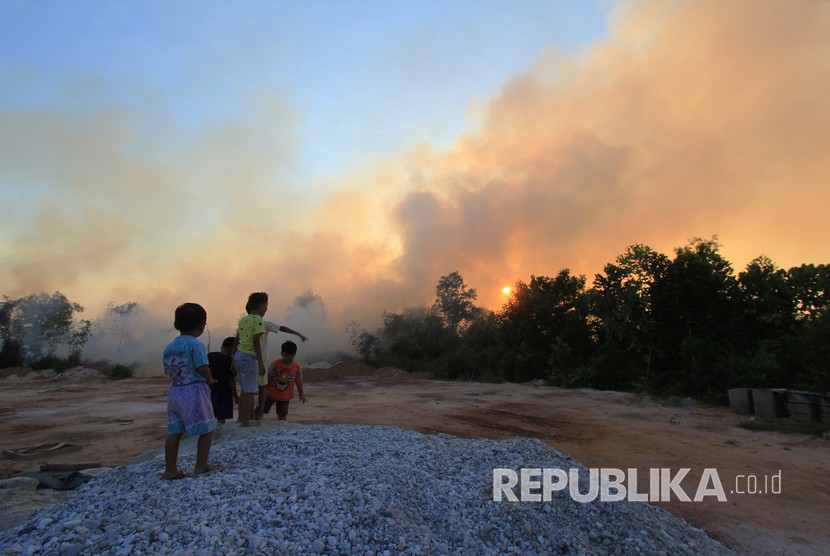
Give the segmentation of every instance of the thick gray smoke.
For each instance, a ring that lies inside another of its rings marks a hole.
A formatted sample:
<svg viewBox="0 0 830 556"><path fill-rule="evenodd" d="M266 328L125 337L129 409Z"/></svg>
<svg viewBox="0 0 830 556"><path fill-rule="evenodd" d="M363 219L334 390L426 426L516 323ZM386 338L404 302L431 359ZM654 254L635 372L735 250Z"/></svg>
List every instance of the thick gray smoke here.
<svg viewBox="0 0 830 556"><path fill-rule="evenodd" d="M382 312L431 302L439 277L457 270L479 294L478 303L494 309L502 305L502 287L533 275L554 275L564 267L589 277L635 242L669 253L692 237L720 236L725 256L739 269L762 253L782 267L830 260L830 223L823 212L830 203L830 163L826 154L830 116L825 91L830 90L830 3L810 0L644 1L621 3L612 15L609 38L573 56L547 50L525 74L511 77L497 96L480 104L481 122L444 151L427 144L396 156L355 166L350 173L299 188L287 177L294 160L297 111L275 93L264 93L226 125L204 130L197 142L175 135L159 112L135 113L116 106L77 117L70 110L0 112L0 179L44 187L33 207L5 200L0 282L9 296L59 290L97 314L112 300L135 299L160 322L169 321L177 304L193 300L206 306L213 335L231 332L251 290L271 293L272 318L309 334L308 352L344 346L343 329L353 320L373 331ZM294 302L312 290L324 304ZM158 149L176 143L175 157Z"/></svg>

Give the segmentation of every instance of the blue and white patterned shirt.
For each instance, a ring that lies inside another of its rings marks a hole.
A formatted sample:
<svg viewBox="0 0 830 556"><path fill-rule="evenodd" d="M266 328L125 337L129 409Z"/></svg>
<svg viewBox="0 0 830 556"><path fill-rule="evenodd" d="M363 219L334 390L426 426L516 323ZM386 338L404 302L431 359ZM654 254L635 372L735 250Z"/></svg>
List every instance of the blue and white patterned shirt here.
<svg viewBox="0 0 830 556"><path fill-rule="evenodd" d="M206 382L205 378L195 370L208 364L207 352L205 346L194 337L189 335L180 335L167 346L163 353L163 363L165 371L170 379L171 386L180 386L198 382Z"/></svg>

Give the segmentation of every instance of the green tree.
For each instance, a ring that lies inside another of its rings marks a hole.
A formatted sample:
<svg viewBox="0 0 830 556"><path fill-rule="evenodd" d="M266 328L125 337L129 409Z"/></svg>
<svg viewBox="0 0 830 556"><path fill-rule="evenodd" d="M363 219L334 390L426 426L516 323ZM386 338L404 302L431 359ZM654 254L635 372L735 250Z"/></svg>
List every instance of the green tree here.
<svg viewBox="0 0 830 556"><path fill-rule="evenodd" d="M591 333L588 323L587 301L585 297L585 276L571 276L569 269L563 269L555 278L531 276L529 284L517 282L510 299L497 316L504 343L501 348L512 358L504 367L505 379L520 381L548 377L556 383L565 385L575 383L576 371L586 366L592 348Z"/></svg>
<svg viewBox="0 0 830 556"><path fill-rule="evenodd" d="M794 294L786 272L778 268L769 257L761 256L752 260L738 276L735 319L739 324L734 331L733 341L737 354L736 371L727 386L752 385L759 387L769 387L782 386L788 372L781 356L781 339L795 331L797 324Z"/></svg>
<svg viewBox="0 0 830 556"><path fill-rule="evenodd" d="M458 332L462 326L472 318L475 313L474 301L477 297L476 290L468 287L459 273L455 271L440 278L436 288L436 299L432 308L443 320L444 325L453 332Z"/></svg>
<svg viewBox="0 0 830 556"><path fill-rule="evenodd" d="M420 367L427 361L434 361L448 349L454 347L455 337L444 327L442 319L432 311L425 307L405 308L400 312L384 312L382 318L383 326L383 339L384 345L388 346L388 351L401 362L414 364Z"/></svg>
<svg viewBox="0 0 830 556"><path fill-rule="evenodd" d="M0 305L0 343L2 346L0 349L0 368L19 366L23 365L23 358L22 347L19 341L15 338L12 323L12 316L20 300L12 300L7 295L3 295Z"/></svg>
<svg viewBox="0 0 830 556"><path fill-rule="evenodd" d="M733 343L736 321L733 317L740 312L735 304L737 284L731 265L720 253L717 237L707 240L693 239L689 245L677 249L675 258L667 268L664 276L651 285L656 343L659 357L654 363L651 377L652 387L665 393L701 396L722 396L734 373L735 353Z"/></svg>
<svg viewBox="0 0 830 556"><path fill-rule="evenodd" d="M738 276L738 288L744 313L747 318L748 333L759 340L776 338L787 332L791 331L796 319L796 303L793 289L789 281L787 272L779 268L767 257L761 256L752 260Z"/></svg>
<svg viewBox="0 0 830 556"><path fill-rule="evenodd" d="M781 341L781 360L786 362L787 374L791 381L783 385L799 389L821 392L830 392L830 265L804 264L787 270L788 281L793 293L797 324L793 333L783 337Z"/></svg>
<svg viewBox="0 0 830 556"><path fill-rule="evenodd" d="M68 340L68 354L66 362L68 366L81 364L84 347L92 335L92 321L87 319L81 319L73 329Z"/></svg>
<svg viewBox="0 0 830 556"><path fill-rule="evenodd" d="M360 326L357 322L353 321L347 326L346 330L350 337L351 344L367 364L371 362L373 357L378 356L381 343L380 338L371 334Z"/></svg>
<svg viewBox="0 0 830 556"><path fill-rule="evenodd" d="M131 333L135 318L143 312L138 302L127 302L122 304L116 305L112 301L108 305L104 315L103 323L107 333L111 334L115 340L116 346L116 353L120 353L124 349L130 344L132 340Z"/></svg>
<svg viewBox="0 0 830 556"><path fill-rule="evenodd" d="M501 361L504 355L500 343L500 333L495 314L491 311L478 307L468 320L465 326L460 332L457 342L451 342L433 371L438 375L447 378L460 378L468 380L480 379L489 380L502 380Z"/></svg>
<svg viewBox="0 0 830 556"><path fill-rule="evenodd" d="M75 321L75 314L84 312L84 308L79 304L70 302L62 293L56 292L50 296L45 293L33 294L15 301L14 306L9 315L9 320L12 340L19 343L25 364L33 364L40 360L52 363L59 348L66 348L73 358L79 360L83 347L90 336L91 322L85 320Z"/></svg>
<svg viewBox="0 0 830 556"><path fill-rule="evenodd" d="M654 346L654 328L652 286L664 277L671 259L642 244L628 246L625 252L604 267L603 274L596 275L593 288L588 295L592 318L591 323L598 342L597 350L592 362L596 370L597 387L604 388L628 389L645 385L648 381Z"/></svg>
<svg viewBox="0 0 830 556"><path fill-rule="evenodd" d="M798 332L785 338L782 343L782 357L787 363L788 377L791 377L791 381L782 385L796 389L823 393L830 392L830 312L824 312L803 323Z"/></svg>
<svg viewBox="0 0 830 556"><path fill-rule="evenodd" d="M830 265L823 265L804 264L797 267L790 268L787 273L789 285L792 289L796 305L797 315L800 320L809 320L817 318L826 312L830 306Z"/></svg>

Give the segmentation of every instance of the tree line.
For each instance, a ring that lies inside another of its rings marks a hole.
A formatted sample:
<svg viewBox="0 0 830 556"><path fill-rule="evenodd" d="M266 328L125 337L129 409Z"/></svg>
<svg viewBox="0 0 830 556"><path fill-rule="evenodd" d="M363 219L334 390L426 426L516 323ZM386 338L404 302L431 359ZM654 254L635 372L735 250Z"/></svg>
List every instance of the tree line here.
<svg viewBox="0 0 830 556"><path fill-rule="evenodd" d="M381 328L371 333L353 322L347 329L355 350L370 364L431 371L439 378L521 382L542 378L557 386L641 391L662 395L679 395L724 402L729 387L774 387L830 392L830 265L803 264L784 271L766 257L755 258L738 274L721 254L717 238L692 240L669 257L643 244L633 244L595 276L592 283L564 268L555 277L531 276L528 282L517 281L505 306L495 312L476 306L477 292L455 271L438 279L434 304L383 312ZM131 342L131 322L142 310L138 303L111 304L98 322L80 318L84 308L58 292L0 299L0 367L64 368L81 363L84 347L95 331L113 336L117 353Z"/></svg>
<svg viewBox="0 0 830 556"><path fill-rule="evenodd" d="M46 293L33 294L15 299L4 294L0 300L0 368L26 366L35 369L53 368L59 371L82 363L84 348L95 333L113 336L115 354L120 353L130 342L130 328L133 320L142 310L137 302L129 302L117 305L110 302L102 319L95 320L80 318L85 308L69 299L59 291L50 295Z"/></svg>
<svg viewBox="0 0 830 556"><path fill-rule="evenodd" d="M382 314L382 328L373 333L352 322L348 330L354 347L368 363L429 371L442 378L497 381L527 381L542 378L557 386L639 391L724 402L730 387L775 387L830 392L830 266L807 264L783 270L766 257L757 257L736 275L731 264L721 254L717 238L692 240L669 257L643 244L631 245L596 276L589 288L585 276L572 275L566 268L553 277L532 275L528 283L517 281L505 306L494 312L475 306L476 290L468 287L458 271L439 278L434 304Z"/></svg>

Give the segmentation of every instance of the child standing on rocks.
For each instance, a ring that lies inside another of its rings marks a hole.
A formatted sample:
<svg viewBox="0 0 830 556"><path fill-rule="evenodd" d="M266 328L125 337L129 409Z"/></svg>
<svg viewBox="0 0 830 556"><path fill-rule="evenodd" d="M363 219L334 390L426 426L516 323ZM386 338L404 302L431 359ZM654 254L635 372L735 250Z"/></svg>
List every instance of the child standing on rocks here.
<svg viewBox="0 0 830 556"><path fill-rule="evenodd" d="M263 320L266 332L263 336L261 342L261 347L263 359L268 358L268 343L269 333L276 334L280 332L296 335L303 343L309 339L301 333L285 326L277 324L267 320ZM267 375L257 375L258 395L258 399L256 408L254 412L256 420L261 421L263 413L263 409L266 403L266 387L268 383L268 376Z"/></svg>
<svg viewBox="0 0 830 556"><path fill-rule="evenodd" d="M198 436L196 460L192 475L198 475L223 468L218 464L207 464L216 423L211 402L209 385L214 382L208 362L205 346L196 339L204 332L207 322L207 314L203 307L195 303L184 303L175 310L174 328L181 333L163 351L163 366L170 380L167 409L168 433L165 445L165 471L162 475L162 479L173 480L188 477L187 473L179 469L177 462L179 448L183 435Z"/></svg>
<svg viewBox="0 0 830 556"><path fill-rule="evenodd" d="M208 359L211 372L215 382L210 385L212 407L218 423L223 424L229 419L233 419L233 410L234 404L239 402L239 396L237 392L235 372L232 365L232 356L235 341L235 337L226 337L222 344L220 351L208 353Z"/></svg>
<svg viewBox="0 0 830 556"><path fill-rule="evenodd" d="M272 405L276 404L276 411L278 420L286 420L290 401L294 395L294 386L296 382L300 400L304 405L307 401L303 392L302 370L300 365L294 361L297 351L297 345L290 340L281 345L281 357L270 364L268 370L268 383L266 387L266 394L268 398L265 404L264 412L268 413Z"/></svg>
<svg viewBox="0 0 830 556"><path fill-rule="evenodd" d="M257 374L265 376L266 372L261 342L266 332L263 320L268 308L268 295L264 292L250 293L246 307L247 315L240 319L237 329L234 362L238 375L242 391L239 406L239 418L240 426L245 427L252 426L250 422L256 398L258 394ZM261 422L256 420L257 426Z"/></svg>

